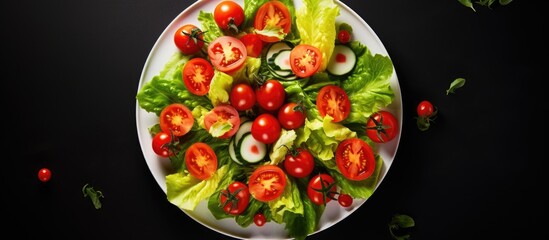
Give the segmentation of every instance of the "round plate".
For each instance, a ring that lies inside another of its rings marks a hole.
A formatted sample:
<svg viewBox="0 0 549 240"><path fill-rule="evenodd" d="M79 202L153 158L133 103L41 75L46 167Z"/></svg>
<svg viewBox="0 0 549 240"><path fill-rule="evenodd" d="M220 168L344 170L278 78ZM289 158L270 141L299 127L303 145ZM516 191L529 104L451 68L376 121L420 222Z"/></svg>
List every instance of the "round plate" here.
<svg viewBox="0 0 549 240"><path fill-rule="evenodd" d="M200 11L212 12L219 1L197 1L182 12L170 23L160 36L150 52L143 69L139 83L138 90L160 72L164 65L177 50L173 42L173 33L180 26L187 23L192 23L199 26L198 15ZM206 201L202 201L194 211L183 211L190 217L206 227L225 235L236 238L243 239L290 239L283 225L270 222L261 227L257 227L253 224L246 228L242 228L231 218L220 220L215 219L208 209ZM151 148L152 138L147 129L158 122L158 118L155 114L146 112L136 102L136 121L139 140L147 165L158 184L166 193L166 175L170 174L171 166L169 160L158 158ZM353 38L368 47L372 54L379 54L390 57L381 41L370 27L358 14L341 2L335 1L340 9L340 14L337 18L337 22L344 22L353 27ZM318 229L315 233L326 229L347 217L363 204L366 200L356 199L350 208L341 208L336 201L329 202L320 220ZM380 145L377 149L377 153L382 157L384 162L376 189L385 177L395 157L400 140L401 130L393 141ZM402 104L400 88L396 73L393 68L393 74L390 81L395 97L391 105L386 108L393 112L399 121L402 130ZM302 0L294 0L296 12L302 4ZM237 2L243 6L243 0L237 0Z"/></svg>

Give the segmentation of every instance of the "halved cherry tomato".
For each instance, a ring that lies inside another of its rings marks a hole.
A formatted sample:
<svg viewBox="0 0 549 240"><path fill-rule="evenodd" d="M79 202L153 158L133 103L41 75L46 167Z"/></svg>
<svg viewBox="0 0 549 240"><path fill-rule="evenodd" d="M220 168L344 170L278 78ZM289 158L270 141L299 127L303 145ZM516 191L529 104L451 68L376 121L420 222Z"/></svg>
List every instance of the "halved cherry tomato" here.
<svg viewBox="0 0 549 240"><path fill-rule="evenodd" d="M284 162L284 167L287 173L292 176L298 178L302 178L308 176L313 171L314 167L314 158L311 153L307 150L303 148L299 148L294 150L289 150L285 157Z"/></svg>
<svg viewBox="0 0 549 240"><path fill-rule="evenodd" d="M194 54L200 51L204 45L203 34L202 30L196 26L192 24L186 24L177 29L177 30L174 34L174 42L178 49L185 54L190 55Z"/></svg>
<svg viewBox="0 0 549 240"><path fill-rule="evenodd" d="M259 201L263 202L267 202L275 199L279 197L283 192L286 185L286 176L281 168L275 165L262 165L253 171L249 179L248 185L250 193L253 197Z"/></svg>
<svg viewBox="0 0 549 240"><path fill-rule="evenodd" d="M214 19L217 24L221 29L225 30L232 29L236 32L238 32L238 28L243 22L245 17L243 8L237 3L233 1L223 1L218 3L213 13Z"/></svg>
<svg viewBox="0 0 549 240"><path fill-rule="evenodd" d="M174 152L170 149L170 145L172 140L171 134L163 132L159 132L153 137L152 144L153 151L159 156L165 158L174 155Z"/></svg>
<svg viewBox="0 0 549 240"><path fill-rule="evenodd" d="M236 133L239 128L240 124L240 119L239 115L237 111L234 107L230 105L223 104L215 107L209 112L205 115L204 120L204 124L207 131L211 133L220 129L212 129L212 127L219 128L224 128L226 124L230 124L231 126L230 130L227 131L222 135L218 137L224 139L232 137Z"/></svg>
<svg viewBox="0 0 549 240"><path fill-rule="evenodd" d="M263 48L263 42L257 34L247 34L243 36L240 39L245 46L247 51L248 56L258 58L261 54L261 52Z"/></svg>
<svg viewBox="0 0 549 240"><path fill-rule="evenodd" d="M191 112L184 104L178 103L172 103L164 108L161 112L159 116L159 124L162 131L168 133L172 132L174 136L182 136L189 132L192 127L194 123L194 118Z"/></svg>
<svg viewBox="0 0 549 240"><path fill-rule="evenodd" d="M220 71L228 73L241 67L245 61L247 54L246 48L242 42L238 39L234 37L230 36L221 36L212 41L208 46L208 55L214 67Z"/></svg>
<svg viewBox="0 0 549 240"><path fill-rule="evenodd" d="M250 109L255 105L256 101L256 97L255 92L251 86L249 84L245 83L241 83L234 85L231 90L229 100L231 104L236 110L241 111L249 110Z"/></svg>
<svg viewBox="0 0 549 240"><path fill-rule="evenodd" d="M269 113L262 113L253 121L251 129L251 133L253 137L257 140L266 144L270 144L276 142L280 136L281 132L281 127L276 117Z"/></svg>
<svg viewBox="0 0 549 240"><path fill-rule="evenodd" d="M281 107L285 100L286 94L283 85L278 81L274 79L269 79L260 85L256 90L256 99L259 106L264 109L270 111L276 111Z"/></svg>
<svg viewBox="0 0 549 240"><path fill-rule="evenodd" d="M300 127L304 124L306 117L304 106L302 104L298 104L294 102L288 102L281 107L278 112L278 119L283 128L290 130L295 129Z"/></svg>
<svg viewBox="0 0 549 240"><path fill-rule="evenodd" d="M337 192L337 186L335 185L335 181L333 177L328 174L324 173L319 173L311 178L308 183L307 192L309 198L314 204L319 205L323 205L335 199L335 196Z"/></svg>
<svg viewBox="0 0 549 240"><path fill-rule="evenodd" d="M276 42L282 40L285 36L290 31L291 27L291 16L289 10L282 2L276 0L272 0L265 3L257 10L254 21L254 27L259 35L262 41L267 42Z"/></svg>
<svg viewBox="0 0 549 240"><path fill-rule="evenodd" d="M202 58L193 58L187 62L184 66L182 70L182 75L183 81L187 89L192 93L196 95L201 96L206 95L209 91L211 81L214 75L214 70L212 65L206 60Z"/></svg>
<svg viewBox="0 0 549 240"><path fill-rule="evenodd" d="M305 44L299 44L291 50L290 55L290 65L292 70L296 76L303 78L308 77L312 75L318 71L322 63L322 54L319 49L311 45Z"/></svg>
<svg viewBox="0 0 549 240"><path fill-rule="evenodd" d="M190 174L194 177L198 179L203 180L210 178L216 171L218 166L218 162L216 154L210 146L202 142L198 142L191 145L187 150L185 154L185 163Z"/></svg>
<svg viewBox="0 0 549 240"><path fill-rule="evenodd" d="M376 165L374 153L371 147L364 141L358 138L350 138L340 142L336 150L336 164L341 173L348 179L358 181L363 180L369 177L373 174Z"/></svg>
<svg viewBox="0 0 549 240"><path fill-rule="evenodd" d="M383 143L388 142L395 138L399 130L399 124L397 119L392 113L388 111L380 110L380 111L373 113L369 118L366 125L366 133L369 138L373 141L379 143Z"/></svg>
<svg viewBox="0 0 549 240"><path fill-rule="evenodd" d="M320 90L317 96L316 103L317 108L319 112L322 117L329 115L333 118L332 122L340 122L346 119L349 115L351 106L348 95L343 89L337 86L333 85L327 85Z"/></svg>
<svg viewBox="0 0 549 240"><path fill-rule="evenodd" d="M238 215L244 212L247 208L249 204L250 198L250 193L247 185L239 181L234 181L225 189L221 190L220 199L220 204L225 213L233 215Z"/></svg>

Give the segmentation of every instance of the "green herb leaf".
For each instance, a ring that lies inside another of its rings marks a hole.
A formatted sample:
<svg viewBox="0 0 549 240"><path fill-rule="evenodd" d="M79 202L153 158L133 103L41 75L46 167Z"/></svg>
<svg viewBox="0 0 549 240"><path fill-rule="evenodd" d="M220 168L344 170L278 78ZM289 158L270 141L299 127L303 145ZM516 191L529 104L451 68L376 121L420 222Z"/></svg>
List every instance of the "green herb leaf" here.
<svg viewBox="0 0 549 240"><path fill-rule="evenodd" d="M464 86L466 80L463 78L456 78L450 85L449 89L446 90L446 95L449 95L449 93L454 93L456 89L461 87Z"/></svg>
<svg viewBox="0 0 549 240"><path fill-rule="evenodd" d="M415 221L410 216L402 214L398 214L393 216L391 222L388 224L390 233L393 239L398 240L407 240L411 238L410 234L411 228L415 227Z"/></svg>
<svg viewBox="0 0 549 240"><path fill-rule="evenodd" d="M97 191L92 187L88 185L90 184L85 184L82 189L82 190L84 197L90 197L94 206L96 209L100 209L102 206L101 201L100 203L100 198L104 198L104 196L101 191Z"/></svg>
<svg viewBox="0 0 549 240"><path fill-rule="evenodd" d="M499 4L502 5L506 5L512 2L512 0L499 0Z"/></svg>
<svg viewBox="0 0 549 240"><path fill-rule="evenodd" d="M473 4L471 0L458 0L461 4L465 6L470 8L471 9L476 12L475 7L474 9Z"/></svg>

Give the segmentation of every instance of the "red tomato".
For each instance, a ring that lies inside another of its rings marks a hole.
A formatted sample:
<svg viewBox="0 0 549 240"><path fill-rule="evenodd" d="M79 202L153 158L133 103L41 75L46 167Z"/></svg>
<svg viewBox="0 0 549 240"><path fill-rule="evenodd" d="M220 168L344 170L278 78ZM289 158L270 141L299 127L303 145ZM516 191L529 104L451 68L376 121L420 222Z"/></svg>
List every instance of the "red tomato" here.
<svg viewBox="0 0 549 240"><path fill-rule="evenodd" d="M297 178L302 178L308 176L313 171L314 167L314 158L311 153L307 150L303 148L299 148L294 150L290 150L285 156L284 165L286 172L290 175Z"/></svg>
<svg viewBox="0 0 549 240"><path fill-rule="evenodd" d="M258 226L263 226L266 222L266 218L264 214L260 213L256 213L254 216L254 220L253 218L254 223Z"/></svg>
<svg viewBox="0 0 549 240"><path fill-rule="evenodd" d="M311 45L305 44L299 44L291 50L290 55L290 65L292 70L296 76L303 78L308 77L312 75L317 72L320 67L322 63L322 54L319 49Z"/></svg>
<svg viewBox="0 0 549 240"><path fill-rule="evenodd" d="M285 104L279 109L278 114L278 119L283 128L290 130L295 129L300 127L304 124L306 117L304 106L300 104L294 102L290 102Z"/></svg>
<svg viewBox="0 0 549 240"><path fill-rule="evenodd" d="M273 111L277 110L281 107L285 100L286 94L283 85L278 81L273 79L269 79L259 86L256 90L256 94L257 104L264 109L269 111Z"/></svg>
<svg viewBox="0 0 549 240"><path fill-rule="evenodd" d="M192 127L194 123L194 118L191 112L184 104L178 103L172 103L166 107L162 110L159 116L159 124L162 131L167 133L171 133L175 136L182 136L189 132Z"/></svg>
<svg viewBox="0 0 549 240"><path fill-rule="evenodd" d="M335 181L333 177L328 174L324 173L320 173L320 174L313 176L308 183L307 192L309 198L314 204L319 205L323 205L335 199L334 197L337 192L337 186L335 185Z"/></svg>
<svg viewBox="0 0 549 240"><path fill-rule="evenodd" d="M250 193L253 197L259 201L263 202L267 202L275 199L279 197L283 192L286 185L286 177L282 169L275 165L262 165L253 171L249 179L248 185Z"/></svg>
<svg viewBox="0 0 549 240"><path fill-rule="evenodd" d="M347 207L351 206L353 202L353 198L350 195L346 194L340 194L337 199L338 199L338 203L343 207Z"/></svg>
<svg viewBox="0 0 549 240"><path fill-rule="evenodd" d="M268 113L263 113L256 118L252 124L251 131L252 136L257 140L266 144L270 144L276 142L280 136L281 130L280 124L276 118L272 114Z"/></svg>
<svg viewBox="0 0 549 240"><path fill-rule="evenodd" d="M193 58L187 62L184 66L182 70L182 75L183 81L187 89L193 94L201 96L206 95L209 91L211 81L214 75L214 70L212 65L206 60L202 58Z"/></svg>
<svg viewBox="0 0 549 240"><path fill-rule="evenodd" d="M233 127L218 138L224 139L232 137L236 133L239 128L240 124L240 118L238 113L236 109L230 105L218 105L205 115L204 120L204 124L207 131L211 133L211 127L216 123L223 123L228 122ZM217 129L213 129L213 131Z"/></svg>
<svg viewBox="0 0 549 240"><path fill-rule="evenodd" d="M210 146L202 142L198 142L191 145L187 150L185 154L185 163L190 174L194 177L198 179L203 180L210 178L217 170L218 162L216 154Z"/></svg>
<svg viewBox="0 0 549 240"><path fill-rule="evenodd" d="M208 46L208 55L214 67L223 72L230 72L236 70L242 66L245 61L247 54L246 48L242 42L238 39L234 37L230 36L221 36L212 41Z"/></svg>
<svg viewBox="0 0 549 240"><path fill-rule="evenodd" d="M170 149L170 145L172 141L172 136L168 133L162 132L158 132L153 138L152 142L152 146L153 150L158 156L165 157L173 156L174 152Z"/></svg>
<svg viewBox="0 0 549 240"><path fill-rule="evenodd" d="M239 181L235 181L229 185L227 189L221 190L220 199L220 203L225 213L233 215L239 215L244 212L247 208L249 204L250 198L250 193L247 185Z"/></svg>
<svg viewBox="0 0 549 240"><path fill-rule="evenodd" d="M38 179L43 182L48 182L51 178L51 171L47 168L41 168L38 173Z"/></svg>
<svg viewBox="0 0 549 240"><path fill-rule="evenodd" d="M243 22L245 17L243 8L237 3L233 1L223 1L218 3L213 13L214 19L217 24L220 28L225 30L232 29L238 32L238 28Z"/></svg>
<svg viewBox="0 0 549 240"><path fill-rule="evenodd" d="M204 45L203 34L202 30L196 26L192 24L185 24L178 29L174 34L174 42L178 49L185 54L190 55L194 54L200 51Z"/></svg>
<svg viewBox="0 0 549 240"><path fill-rule="evenodd" d="M374 171L376 166L374 153L371 147L364 141L358 138L350 138L340 142L336 150L336 164L341 173L348 179L358 181L363 180L371 176Z"/></svg>
<svg viewBox="0 0 549 240"><path fill-rule="evenodd" d="M366 125L366 133L369 138L373 141L378 143L382 143L390 141L395 138L399 130L399 125L398 121L394 115L391 112L382 110L372 114L369 118Z"/></svg>
<svg viewBox="0 0 549 240"><path fill-rule="evenodd" d="M343 29L339 31L337 37L340 43L345 44L347 44L350 40L350 36L351 38L349 31Z"/></svg>
<svg viewBox="0 0 549 240"><path fill-rule="evenodd" d="M263 42L257 34L247 34L243 36L240 39L245 46L247 51L247 55L251 57L255 57L256 58L260 56L263 48Z"/></svg>
<svg viewBox="0 0 549 240"><path fill-rule="evenodd" d="M434 112L434 107L430 101L424 100L420 102L417 107L417 112L418 116L423 117L430 117Z"/></svg>
<svg viewBox="0 0 549 240"><path fill-rule="evenodd" d="M241 111L249 110L250 109L255 105L256 101L256 97L255 93L253 89L249 84L244 83L241 83L234 85L231 90L229 99L231 104L236 110Z"/></svg>
<svg viewBox="0 0 549 240"><path fill-rule="evenodd" d="M317 108L322 117L329 115L333 118L332 122L340 122L346 119L350 113L350 109L351 105L347 93L343 89L337 86L333 85L327 85L320 90L317 96L316 103Z"/></svg>
<svg viewBox="0 0 549 240"><path fill-rule="evenodd" d="M254 28L259 31L259 36L263 42L276 42L282 40L285 36L291 29L291 16L289 10L282 2L276 0L272 0L265 3L257 10L254 21ZM266 29L272 29L276 30L278 34L273 35L260 31Z"/></svg>

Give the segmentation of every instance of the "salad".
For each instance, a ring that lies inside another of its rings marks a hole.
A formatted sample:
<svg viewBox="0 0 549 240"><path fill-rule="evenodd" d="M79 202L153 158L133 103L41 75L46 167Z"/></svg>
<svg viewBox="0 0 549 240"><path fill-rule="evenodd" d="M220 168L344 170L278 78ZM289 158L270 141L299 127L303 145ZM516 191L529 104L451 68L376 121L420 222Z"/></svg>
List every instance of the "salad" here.
<svg viewBox="0 0 549 240"><path fill-rule="evenodd" d="M367 46L353 38L353 26L338 20L340 8L333 0L304 0L298 8L292 0L244 0L243 3L231 1L219 1L214 9L201 9L196 17L200 24L186 23L173 30L173 43L177 49L157 74L142 85L136 96L139 108L157 116L157 121L148 128L152 141L151 147L161 160L168 158L172 171L165 176L167 199L182 210L193 212L201 202L205 202L214 219L233 219L242 229L254 224L261 227L268 221L283 225L290 238L302 239L318 230L320 219L330 201L336 201L343 207L349 207L355 199L365 200L371 196L380 178L383 160L377 150L379 145L391 142L399 133L399 121L391 111L384 109L394 101L395 94L389 83L394 71L390 57L371 53Z"/></svg>

